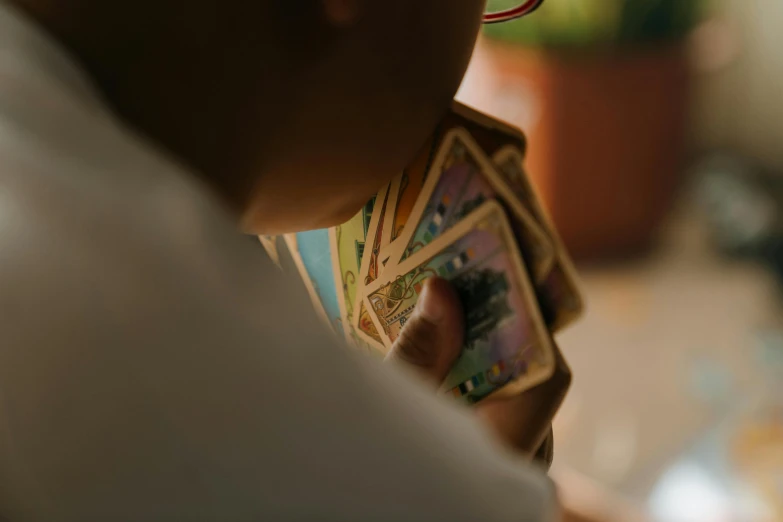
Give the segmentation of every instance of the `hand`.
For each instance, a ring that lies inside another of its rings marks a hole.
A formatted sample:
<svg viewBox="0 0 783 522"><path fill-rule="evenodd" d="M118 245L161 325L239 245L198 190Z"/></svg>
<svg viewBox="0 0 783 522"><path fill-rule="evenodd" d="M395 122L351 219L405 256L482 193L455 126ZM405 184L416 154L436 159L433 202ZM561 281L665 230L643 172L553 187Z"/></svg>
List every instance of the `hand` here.
<svg viewBox="0 0 783 522"><path fill-rule="evenodd" d="M427 381L439 386L461 353L464 336L464 315L459 298L450 283L442 278L434 277L428 279L412 314L386 358L387 361L400 361L419 371Z"/></svg>
<svg viewBox="0 0 783 522"><path fill-rule="evenodd" d="M427 282L414 312L389 353L387 360L404 362L420 371L425 378L437 385L441 383L460 354L464 335L464 315L458 296L450 284L442 278L431 278ZM550 465L552 454L551 420L559 407L570 383L571 374L558 350L556 372L550 380L518 396L504 399L487 399L476 405L476 412L505 443Z"/></svg>

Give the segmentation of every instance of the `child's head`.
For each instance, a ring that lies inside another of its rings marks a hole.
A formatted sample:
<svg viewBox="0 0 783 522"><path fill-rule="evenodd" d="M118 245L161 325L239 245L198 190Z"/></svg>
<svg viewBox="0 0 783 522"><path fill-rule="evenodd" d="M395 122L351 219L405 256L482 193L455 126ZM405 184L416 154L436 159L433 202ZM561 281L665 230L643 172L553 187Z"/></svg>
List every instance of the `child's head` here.
<svg viewBox="0 0 783 522"><path fill-rule="evenodd" d="M65 42L93 75L110 102L126 120L200 172L243 216L246 227L254 232L272 233L331 225L346 220L384 183L400 170L429 133L455 93L466 68L479 26L485 0L21 0L14 0Z"/></svg>

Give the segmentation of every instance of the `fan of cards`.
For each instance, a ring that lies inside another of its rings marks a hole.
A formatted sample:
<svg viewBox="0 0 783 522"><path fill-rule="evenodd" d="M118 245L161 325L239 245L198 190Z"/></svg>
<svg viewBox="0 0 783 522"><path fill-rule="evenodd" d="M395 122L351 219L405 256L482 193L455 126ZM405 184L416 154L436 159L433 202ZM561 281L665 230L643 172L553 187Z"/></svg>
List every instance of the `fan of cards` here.
<svg viewBox="0 0 783 522"><path fill-rule="evenodd" d="M555 370L555 353L551 335L579 317L583 306L571 261L530 184L523 167L525 140L521 132L456 102L408 167L385 187L350 221L334 228L287 235L283 237L318 312L335 332L357 348L382 355L390 348L414 310L425 281L434 275L450 280L459 295L465 312L466 329L463 351L441 390L471 404L491 394L509 395L521 392L547 380ZM261 241L273 257L278 256L276 238L262 237Z"/></svg>

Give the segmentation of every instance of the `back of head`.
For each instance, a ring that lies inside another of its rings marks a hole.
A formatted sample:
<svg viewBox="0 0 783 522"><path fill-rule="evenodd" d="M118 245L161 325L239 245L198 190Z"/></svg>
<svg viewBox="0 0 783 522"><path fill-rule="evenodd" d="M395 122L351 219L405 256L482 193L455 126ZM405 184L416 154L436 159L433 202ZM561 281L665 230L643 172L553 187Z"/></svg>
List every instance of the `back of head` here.
<svg viewBox="0 0 783 522"><path fill-rule="evenodd" d="M420 0L258 0L250 2L243 0L13 0L56 36L84 66L114 109L132 126L194 169L242 216L245 225L254 232L272 233L330 225L350 217L378 188L400 170L429 133L455 93L468 62L480 22L484 1Z"/></svg>

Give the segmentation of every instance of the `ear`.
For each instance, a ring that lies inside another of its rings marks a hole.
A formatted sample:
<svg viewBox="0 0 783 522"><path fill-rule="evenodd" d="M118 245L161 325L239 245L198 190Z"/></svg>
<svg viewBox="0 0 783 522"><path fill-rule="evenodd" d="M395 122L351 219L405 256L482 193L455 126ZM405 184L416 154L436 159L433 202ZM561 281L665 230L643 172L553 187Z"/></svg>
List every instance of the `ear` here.
<svg viewBox="0 0 783 522"><path fill-rule="evenodd" d="M353 25L359 18L363 9L364 0L321 0L324 12L329 22L339 27L347 27Z"/></svg>

